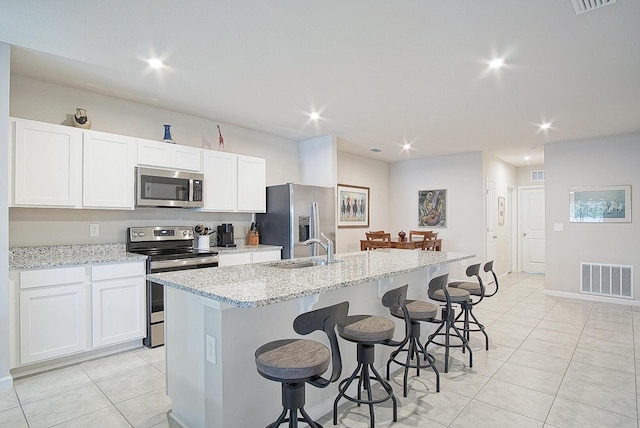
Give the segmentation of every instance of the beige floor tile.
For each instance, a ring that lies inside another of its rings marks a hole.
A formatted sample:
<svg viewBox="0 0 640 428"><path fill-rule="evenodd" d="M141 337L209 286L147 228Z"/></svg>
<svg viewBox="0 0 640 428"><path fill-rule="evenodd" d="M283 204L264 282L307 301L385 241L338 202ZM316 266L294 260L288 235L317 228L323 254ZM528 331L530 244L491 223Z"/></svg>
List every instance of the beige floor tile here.
<svg viewBox="0 0 640 428"><path fill-rule="evenodd" d="M492 343L510 347L512 348L516 348L521 345L524 340L526 339L526 335L519 334L507 333L499 331L492 331L490 339Z"/></svg>
<svg viewBox="0 0 640 428"><path fill-rule="evenodd" d="M0 412L6 410L21 406L20 405L15 391L12 387L11 389L4 391L0 391Z"/></svg>
<svg viewBox="0 0 640 428"><path fill-rule="evenodd" d="M609 320L604 320L594 319L590 316L586 323L585 329L593 328L598 329L609 331L624 333L632 335L633 331L632 324L625 322L616 322Z"/></svg>
<svg viewBox="0 0 640 428"><path fill-rule="evenodd" d="M623 323L629 325L633 325L633 317L632 313L628 311L624 312L599 312L594 308L589 316L588 321L606 321L619 323Z"/></svg>
<svg viewBox="0 0 640 428"><path fill-rule="evenodd" d="M576 348L575 347L533 338L527 338L518 349L520 349L557 357L565 359L571 359Z"/></svg>
<svg viewBox="0 0 640 428"><path fill-rule="evenodd" d="M597 351L580 348L577 348L572 359L575 361L594 365L607 368L610 368L632 374L635 374L635 359L632 357L625 357L613 354Z"/></svg>
<svg viewBox="0 0 640 428"><path fill-rule="evenodd" d="M506 362L495 374L492 379L498 380L531 389L555 396L562 381L562 376L544 371Z"/></svg>
<svg viewBox="0 0 640 428"><path fill-rule="evenodd" d="M619 371L612 368L607 368L584 363L577 361L572 361L569 366L565 375L567 377L573 378L592 383L622 390L635 394L636 392L636 379L627 372Z"/></svg>
<svg viewBox="0 0 640 428"><path fill-rule="evenodd" d="M628 428L638 428L636 419L628 417L590 406L558 397L554 402L546 422L555 427L566 428L601 428L605 427Z"/></svg>
<svg viewBox="0 0 640 428"><path fill-rule="evenodd" d="M492 323L491 331L498 331L500 332L514 334L522 336L526 336L531 333L535 327L535 324L528 325L516 324L510 322L503 316Z"/></svg>
<svg viewBox="0 0 640 428"><path fill-rule="evenodd" d="M552 373L563 376L569 364L570 360L553 356L525 350L519 349L509 358L508 362Z"/></svg>
<svg viewBox="0 0 640 428"><path fill-rule="evenodd" d="M427 397L421 399L419 403L419 410L420 415L429 420L437 422L446 426L450 424L467 405L471 399L459 394L442 389L440 393L429 394Z"/></svg>
<svg viewBox="0 0 640 428"><path fill-rule="evenodd" d="M569 333L574 334L581 334L584 328L584 324L576 324L561 322L553 321L546 319L544 319L536 326L543 329L552 331Z"/></svg>
<svg viewBox="0 0 640 428"><path fill-rule="evenodd" d="M60 423L65 422L107 407L111 405L109 401L94 384L87 386L37 401L24 405L23 409L30 427L32 428L49 427Z"/></svg>
<svg viewBox="0 0 640 428"><path fill-rule="evenodd" d="M150 365L146 365L139 368L133 369L113 378L104 380L96 383L102 391L114 404L160 389L164 390L165 384L165 375Z"/></svg>
<svg viewBox="0 0 640 428"><path fill-rule="evenodd" d="M15 428L27 428L29 427L24 416L23 411L20 407L14 407L0 412L0 427Z"/></svg>
<svg viewBox="0 0 640 428"><path fill-rule="evenodd" d="M148 363L153 363L164 362L166 358L166 352L164 346L160 346L155 348L151 348L143 347L136 351L136 355L137 355Z"/></svg>
<svg viewBox="0 0 640 428"><path fill-rule="evenodd" d="M110 379L124 372L141 367L148 363L135 352L130 352L83 363L80 366L92 380L96 382Z"/></svg>
<svg viewBox="0 0 640 428"><path fill-rule="evenodd" d="M171 399L165 395L164 390L157 390L152 392L133 398L117 404L116 406L129 422L135 427L149 427L156 425L162 421L162 415L171 409Z"/></svg>
<svg viewBox="0 0 640 428"><path fill-rule="evenodd" d="M610 341L624 343L633 343L634 337L633 333L629 332L604 330L596 328L589 327L585 327L583 332L583 336L592 338L597 339Z"/></svg>
<svg viewBox="0 0 640 428"><path fill-rule="evenodd" d="M630 343L613 342L608 340L599 339L582 335L578 344L578 348L582 348L587 349L614 354L626 357L633 357L640 358L640 353L636 351L633 345Z"/></svg>
<svg viewBox="0 0 640 428"><path fill-rule="evenodd" d="M569 400L612 412L632 418L637 418L637 410L636 395L617 389L607 387L567 377L565 377L559 390L557 396Z"/></svg>
<svg viewBox="0 0 640 428"><path fill-rule="evenodd" d="M528 337L536 339L544 340L555 343L572 346L576 346L580 338L579 334L570 333L550 330L542 327L536 327L531 333Z"/></svg>
<svg viewBox="0 0 640 428"><path fill-rule="evenodd" d="M79 366L72 366L72 367L55 370L32 376L19 379L15 381L15 390L23 405L62 393L93 384L91 380Z"/></svg>
<svg viewBox="0 0 640 428"><path fill-rule="evenodd" d="M545 315L544 319L552 321L562 322L564 323L581 325L583 326L586 322L588 318L588 313L571 311L567 311L554 307Z"/></svg>
<svg viewBox="0 0 640 428"><path fill-rule="evenodd" d="M479 401L499 407L539 421L544 422L554 400L554 396L523 387L492 379L483 388L478 394L475 399Z"/></svg>
<svg viewBox="0 0 640 428"><path fill-rule="evenodd" d="M57 428L131 428L131 426L121 414L112 406L111 406L63 423L54 427Z"/></svg>
<svg viewBox="0 0 640 428"><path fill-rule="evenodd" d="M443 373L441 375L441 388L468 398L473 398L489 380L491 378L480 374L472 373L469 371L464 371L462 372L451 372L447 374Z"/></svg>
<svg viewBox="0 0 640 428"><path fill-rule="evenodd" d="M524 428L539 428L543 426L542 422L529 418L518 413L503 409L474 399L456 418L449 426L452 428L511 428L515 427Z"/></svg>

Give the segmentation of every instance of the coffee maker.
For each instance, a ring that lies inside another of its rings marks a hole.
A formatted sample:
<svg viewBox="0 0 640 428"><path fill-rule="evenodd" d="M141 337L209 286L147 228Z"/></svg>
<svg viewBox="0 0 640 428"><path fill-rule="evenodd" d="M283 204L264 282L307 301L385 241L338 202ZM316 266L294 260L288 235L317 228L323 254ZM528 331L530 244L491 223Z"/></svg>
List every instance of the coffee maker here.
<svg viewBox="0 0 640 428"><path fill-rule="evenodd" d="M235 247L234 238L234 229L232 224L222 224L217 226L217 246L224 247Z"/></svg>

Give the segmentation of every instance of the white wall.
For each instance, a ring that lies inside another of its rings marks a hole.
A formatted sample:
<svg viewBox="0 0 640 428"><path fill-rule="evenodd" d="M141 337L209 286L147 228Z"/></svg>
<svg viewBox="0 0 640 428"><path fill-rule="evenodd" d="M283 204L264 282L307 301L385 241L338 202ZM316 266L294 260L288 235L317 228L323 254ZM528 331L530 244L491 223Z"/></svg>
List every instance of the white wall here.
<svg viewBox="0 0 640 428"><path fill-rule="evenodd" d="M86 108L92 121L92 129L161 141L164 134L164 124L171 124L172 138L179 144L218 150L218 131L215 125L220 124L225 143L225 151L266 158L268 185L300 181L300 175L297 142L239 127L181 114L146 105L35 80L21 76L11 76L10 112L12 116L53 123L67 124L76 107ZM251 214L198 213L188 210L158 209L138 209L133 211L36 209L25 209L11 208L9 220L10 233L9 246L25 246L82 243L124 242L126 226L162 225L171 224L177 225L203 223L209 224L234 223L237 238L244 236L251 221ZM88 232L90 223L100 223L100 237L90 237Z"/></svg>
<svg viewBox="0 0 640 428"><path fill-rule="evenodd" d="M483 157L481 152L474 152L457 155L442 156L391 163L389 171L389 191L390 221L388 228L393 235L402 230L418 229L418 194L419 190L447 189L447 228L433 228L443 240L443 250L476 254L477 257L468 262L484 262L485 245L484 232L484 190ZM464 269L456 264L451 267L450 279L465 279Z"/></svg>
<svg viewBox="0 0 640 428"><path fill-rule="evenodd" d="M299 160L301 171L301 179L300 184L328 187L335 187L337 178L337 140L335 136L328 135L298 142Z"/></svg>
<svg viewBox="0 0 640 428"><path fill-rule="evenodd" d="M495 183L495 199L493 202L496 215L495 235L498 238L494 240L495 249L494 270L498 275L507 274L507 260L509 255L507 245L508 221L510 217L510 213L506 211L509 204L505 203L505 222L501 225L497 223L498 207L497 197L503 197L507 201L508 195L508 186L517 186L517 173L516 168L502 161L495 157L485 153L483 156L484 160L484 169L485 181L490 180ZM515 241L512 245L518 245Z"/></svg>
<svg viewBox="0 0 640 428"><path fill-rule="evenodd" d="M343 152L338 152L338 183L342 184L366 187L370 187L369 228L339 228L337 235L337 252L360 251L360 239L365 239L365 232L372 230L390 230L389 211L389 167L388 163Z"/></svg>
<svg viewBox="0 0 640 428"><path fill-rule="evenodd" d="M640 164L640 133L549 144L545 145L545 168L546 266L546 289L559 292L580 293L579 262L605 263L629 265L634 266L634 299L640 301L640 174L637 169ZM603 185L632 185L632 223L569 223L569 188L577 186L598 186ZM554 223L563 223L564 232L553 232Z"/></svg>
<svg viewBox="0 0 640 428"><path fill-rule="evenodd" d="M0 173L0 391L13 385L9 371L9 329L8 274L8 175ZM10 65L10 46L4 43L0 43L0 155L0 171L7 171L8 167L9 103Z"/></svg>

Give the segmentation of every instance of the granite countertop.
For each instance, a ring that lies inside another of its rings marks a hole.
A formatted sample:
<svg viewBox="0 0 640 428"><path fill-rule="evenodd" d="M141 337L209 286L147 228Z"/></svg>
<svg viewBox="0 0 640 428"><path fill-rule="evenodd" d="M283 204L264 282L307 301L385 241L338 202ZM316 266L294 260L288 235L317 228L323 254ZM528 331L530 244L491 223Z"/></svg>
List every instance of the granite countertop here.
<svg viewBox="0 0 640 428"><path fill-rule="evenodd" d="M138 261L146 260L146 256L127 252L125 243L113 243L111 244L91 244L69 245L24 247L15 247L9 249L9 270L21 270L93 264L104 263Z"/></svg>
<svg viewBox="0 0 640 428"><path fill-rule="evenodd" d="M152 274L146 277L152 281L234 306L247 308L264 306L315 294L424 269L428 267L451 263L474 257L473 254L394 249L381 249L374 251L346 253L335 255L342 262L294 269L287 269L275 266L313 260L317 260L322 258L304 258L275 262L219 267Z"/></svg>

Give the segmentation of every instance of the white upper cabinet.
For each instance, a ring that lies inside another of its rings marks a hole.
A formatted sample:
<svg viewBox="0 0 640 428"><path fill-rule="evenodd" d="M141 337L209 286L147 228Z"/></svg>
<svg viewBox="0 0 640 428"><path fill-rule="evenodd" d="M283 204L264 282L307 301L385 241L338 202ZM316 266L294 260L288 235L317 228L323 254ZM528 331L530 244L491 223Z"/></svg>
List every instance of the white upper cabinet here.
<svg viewBox="0 0 640 428"><path fill-rule="evenodd" d="M266 160L261 158L239 155L238 160L238 211L257 212L266 212Z"/></svg>
<svg viewBox="0 0 640 428"><path fill-rule="evenodd" d="M95 131L85 131L83 137L83 207L88 208L134 209L135 198L134 194L135 178L136 138Z"/></svg>
<svg viewBox="0 0 640 428"><path fill-rule="evenodd" d="M224 152L208 150L203 150L203 171L205 178L204 210L228 212L237 211L238 189L238 182L237 177L238 165L237 161L238 155Z"/></svg>
<svg viewBox="0 0 640 428"><path fill-rule="evenodd" d="M71 127L19 119L13 121L14 166L13 164L14 177L13 184L14 206L47 207L59 207L72 208L79 207L81 203L81 195L82 131Z"/></svg>
<svg viewBox="0 0 640 428"><path fill-rule="evenodd" d="M157 141L142 139L138 139L137 160L137 165L193 171L201 172L201 149L193 147L168 143Z"/></svg>

